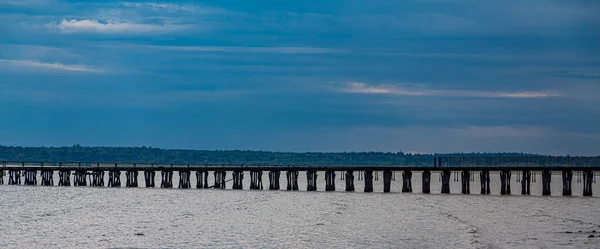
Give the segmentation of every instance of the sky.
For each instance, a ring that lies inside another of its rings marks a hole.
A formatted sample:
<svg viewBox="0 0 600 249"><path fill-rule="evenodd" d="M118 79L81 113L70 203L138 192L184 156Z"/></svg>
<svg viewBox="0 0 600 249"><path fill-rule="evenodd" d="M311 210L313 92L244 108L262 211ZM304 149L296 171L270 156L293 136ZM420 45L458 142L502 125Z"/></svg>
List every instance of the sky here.
<svg viewBox="0 0 600 249"><path fill-rule="evenodd" d="M600 2L595 0L377 0L373 1L355 0L284 1L280 0L154 1L109 1L0 0L0 144L27 146L144 146L192 149L230 149L282 151L400 151L418 153L449 152L523 152L566 155L600 155Z"/></svg>

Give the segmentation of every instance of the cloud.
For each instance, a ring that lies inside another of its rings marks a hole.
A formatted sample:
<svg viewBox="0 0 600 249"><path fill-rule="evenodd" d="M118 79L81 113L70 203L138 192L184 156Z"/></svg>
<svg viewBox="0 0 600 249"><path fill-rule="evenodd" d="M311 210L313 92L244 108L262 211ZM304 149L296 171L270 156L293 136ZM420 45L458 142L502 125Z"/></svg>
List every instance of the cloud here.
<svg viewBox="0 0 600 249"><path fill-rule="evenodd" d="M468 90L436 90L428 89L424 87L416 85L405 85L403 88L396 85L385 85L373 86L358 82L347 82L340 90L347 93L370 94L385 94L394 95L417 96L437 96L460 97L498 98L540 98L555 97L562 96L558 93L550 91L533 91L511 92L482 91Z"/></svg>
<svg viewBox="0 0 600 249"><path fill-rule="evenodd" d="M189 25L159 24L145 24L129 22L108 21L104 22L96 20L89 20L85 19L81 20L74 19L70 20L63 19L60 23L50 23L45 26L55 29L63 33L89 33L112 34L133 34L156 33L165 33L179 31L183 30L189 27Z"/></svg>
<svg viewBox="0 0 600 249"><path fill-rule="evenodd" d="M105 71L99 69L84 65L69 65L58 63L48 63L29 60L0 60L0 65L4 64L5 65L20 67L37 68L45 69L49 70L66 71L80 72L93 73L100 73Z"/></svg>
<svg viewBox="0 0 600 249"><path fill-rule="evenodd" d="M288 54L322 54L341 53L345 51L337 49L328 48L312 47L255 47L233 46L142 46L140 47L147 48L169 50L177 51L200 52L220 52L243 53L265 53Z"/></svg>
<svg viewBox="0 0 600 249"><path fill-rule="evenodd" d="M162 11L167 12L188 12L204 14L221 14L230 13L224 9L197 5L191 4L180 4L166 3L144 2L124 2L120 4L126 8L149 9L156 12Z"/></svg>

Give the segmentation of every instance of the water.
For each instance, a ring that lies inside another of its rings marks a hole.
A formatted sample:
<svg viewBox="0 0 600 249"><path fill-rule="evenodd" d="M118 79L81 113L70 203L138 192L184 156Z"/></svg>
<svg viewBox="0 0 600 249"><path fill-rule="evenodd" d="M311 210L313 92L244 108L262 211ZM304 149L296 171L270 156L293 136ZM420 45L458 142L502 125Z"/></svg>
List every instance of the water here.
<svg viewBox="0 0 600 249"><path fill-rule="evenodd" d="M420 174L413 174L413 194L401 194L401 176L397 172L396 181L392 182L392 193L382 194L383 177L380 172L380 181L374 181L375 193L362 193L363 181L355 181L357 192L351 193L342 192L344 186L338 175L336 192L306 192L193 189L186 190L172 189L68 187L14 186L0 185L0 248L204 248L208 247L231 248L504 248L600 248L600 238L587 238L591 233L600 237L600 197L561 197L561 177L554 174L552 184L552 197L541 197L541 176L532 186L532 193L539 196L520 196L520 186L512 175L513 196L499 196L499 175L492 174L492 196L479 196L479 180L471 183L471 195L453 194L441 196L437 173L432 175L432 195L421 194ZM581 183L577 183L574 176L573 195L582 195ZM324 191L324 172L319 172L319 191ZM460 193L460 182L451 182L452 193ZM300 189L306 189L306 175L300 173ZM249 187L249 175L245 174L244 188ZM594 195L600 194L599 184L594 184ZM263 176L264 186L268 187L268 178ZM281 183L285 188L285 178L282 173ZM143 186L143 177L138 180ZM177 179L174 173L174 186Z"/></svg>

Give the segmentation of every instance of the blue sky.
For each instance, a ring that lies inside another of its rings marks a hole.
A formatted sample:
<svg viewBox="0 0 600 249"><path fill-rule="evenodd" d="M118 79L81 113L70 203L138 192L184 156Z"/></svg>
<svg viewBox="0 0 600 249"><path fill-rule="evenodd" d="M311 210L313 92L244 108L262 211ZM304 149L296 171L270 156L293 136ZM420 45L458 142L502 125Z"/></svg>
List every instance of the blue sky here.
<svg viewBox="0 0 600 249"><path fill-rule="evenodd" d="M509 151L556 154L600 155L600 7L600 2L593 0L564 1L554 0L393 0L295 1L267 0L167 1L163 2L127 1L0 0L0 139L4 145L70 145L149 146L170 148L271 150L282 151L402 151L414 152Z"/></svg>

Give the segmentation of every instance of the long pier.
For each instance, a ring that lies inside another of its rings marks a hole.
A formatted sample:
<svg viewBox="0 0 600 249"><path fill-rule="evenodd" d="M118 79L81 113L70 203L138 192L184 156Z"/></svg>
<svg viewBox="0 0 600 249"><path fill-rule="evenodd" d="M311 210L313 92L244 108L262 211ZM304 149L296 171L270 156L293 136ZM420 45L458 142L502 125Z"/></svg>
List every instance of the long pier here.
<svg viewBox="0 0 600 249"><path fill-rule="evenodd" d="M537 182L536 174L540 173L542 182L542 195L551 195L551 182L552 172L561 172L563 186L562 196L572 196L572 181L575 174L577 183L583 183L583 196L592 196L592 185L595 181L595 171L600 171L600 157L448 157L440 156L434 158L432 165L420 166L338 166L308 165L236 165L190 164L138 163L122 162L118 163L96 162L43 162L3 161L0 170L0 185L5 183L4 179L7 175L7 185L14 185L122 187L121 176L125 175L124 187L139 187L138 174L143 171L145 187L151 188L156 187L156 173L160 172L160 188L173 188L173 174L177 172L179 181L176 187L184 189L192 188L191 176L193 172L196 177L195 188L206 188L225 189L231 180L231 189L244 189L243 183L244 171L250 174L250 190L263 190L263 173L267 171L269 190L282 190L280 182L281 173L285 172L286 185L285 189L290 191L299 190L298 181L300 172L306 172L306 191L317 191L318 171L325 172L325 191L336 191L336 174L341 174L340 179L344 181L346 191L355 191L354 182L355 178L364 181L364 192L373 192L373 180L379 181L379 171L383 174L383 192L391 192L391 182L395 180L396 172L402 172L402 192L412 192L412 172L421 172L422 193L431 193L432 172L440 172L441 194L450 194L450 178L457 182L461 180L461 194L471 194L470 185L475 179L475 174L479 171L480 194L490 195L490 172L498 172L500 183L500 195L512 195L511 181L513 172L517 172L514 176L520 186L520 195L531 195L531 182ZM214 182L208 183L208 175L212 172ZM228 171L231 175L228 181ZM56 172L57 178L54 182Z"/></svg>

